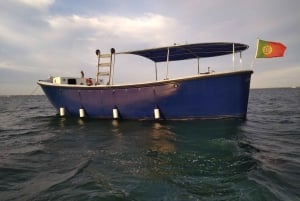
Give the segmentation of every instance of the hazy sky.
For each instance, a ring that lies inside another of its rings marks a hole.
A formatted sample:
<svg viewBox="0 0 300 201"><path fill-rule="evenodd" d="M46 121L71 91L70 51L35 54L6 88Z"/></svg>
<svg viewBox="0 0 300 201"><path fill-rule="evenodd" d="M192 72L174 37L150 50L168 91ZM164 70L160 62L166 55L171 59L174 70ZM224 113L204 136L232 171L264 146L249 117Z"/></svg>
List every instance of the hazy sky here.
<svg viewBox="0 0 300 201"><path fill-rule="evenodd" d="M300 11L300 0L294 0L171 0L150 1L134 0L83 0L11 0L0 2L0 95L19 94L31 94L36 87L37 80L47 78L51 75L56 76L80 76L80 71L84 70L87 77L95 77L97 60L94 51L99 48L103 52L108 52L112 46L117 52L171 45L175 43L180 44L206 42L236 42L248 44L250 48L243 53L243 68L250 68L255 52L257 38L284 43L287 47L285 57L272 59L256 59L253 67L254 73L250 87L281 87L300 86ZM116 58L115 81L120 83L151 80L155 79L153 63L143 58L122 55ZM205 71L208 65L217 72L232 68L231 56L213 59L204 59L200 61L201 70ZM185 75L191 75L197 72L195 60L184 63L169 65L170 78ZM164 76L165 64L159 64L160 77ZM237 59L236 66L240 67Z"/></svg>

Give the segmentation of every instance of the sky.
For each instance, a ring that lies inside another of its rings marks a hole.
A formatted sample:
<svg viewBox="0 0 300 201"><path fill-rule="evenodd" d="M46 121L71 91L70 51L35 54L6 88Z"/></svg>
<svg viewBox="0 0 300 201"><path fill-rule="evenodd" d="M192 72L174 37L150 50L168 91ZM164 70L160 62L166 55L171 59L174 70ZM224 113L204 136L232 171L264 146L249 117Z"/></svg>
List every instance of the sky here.
<svg viewBox="0 0 300 201"><path fill-rule="evenodd" d="M251 88L285 87L300 86L300 21L300 0L238 0L150 0L84 0L11 0L9 1L0 1L0 95L30 95L34 93L43 94L36 84L38 80L46 79L50 76L80 76L80 70L84 71L86 77L95 77L97 61L95 50L100 49L102 53L109 52L112 47L118 52L151 48L176 44L185 44L215 42L231 42L248 44L250 48L242 53L243 62L240 66L238 56L233 66L231 56L200 59L200 71L206 71L208 66L216 72L235 69L252 69L254 73L251 82ZM118 83L150 81L155 79L154 63L142 57L127 55L117 55L116 60L114 82ZM254 59L256 48L257 37L264 40L281 42L287 47L284 57L269 59ZM197 74L196 60L178 63L170 62L169 67L169 78L179 77ZM165 77L166 63L159 63L158 68L160 80Z"/></svg>

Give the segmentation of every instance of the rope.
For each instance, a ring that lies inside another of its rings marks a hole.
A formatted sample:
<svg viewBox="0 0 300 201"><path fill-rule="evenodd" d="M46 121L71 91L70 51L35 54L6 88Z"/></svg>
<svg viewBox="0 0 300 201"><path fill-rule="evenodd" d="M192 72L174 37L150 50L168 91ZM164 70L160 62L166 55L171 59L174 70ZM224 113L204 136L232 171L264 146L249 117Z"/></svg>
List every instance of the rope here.
<svg viewBox="0 0 300 201"><path fill-rule="evenodd" d="M35 94L38 89L39 89L39 85L37 85L34 89L29 95L34 95L34 92Z"/></svg>
<svg viewBox="0 0 300 201"><path fill-rule="evenodd" d="M30 94L25 94L25 96L31 96L35 94L39 88L41 86L37 85L31 92ZM15 105L15 110L19 109L20 107L24 102L20 102L20 103ZM28 97L26 100L27 102Z"/></svg>

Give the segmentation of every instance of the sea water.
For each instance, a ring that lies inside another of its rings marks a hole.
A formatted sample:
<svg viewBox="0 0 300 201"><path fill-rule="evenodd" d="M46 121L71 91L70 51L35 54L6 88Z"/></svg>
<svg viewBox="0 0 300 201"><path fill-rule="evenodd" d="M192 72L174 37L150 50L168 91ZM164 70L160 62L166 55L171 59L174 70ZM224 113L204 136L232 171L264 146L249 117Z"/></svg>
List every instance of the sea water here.
<svg viewBox="0 0 300 201"><path fill-rule="evenodd" d="M59 117L45 96L0 96L0 200L52 201L125 200L157 201L196 200L223 201L227 200L250 201L270 200L295 201L300 200L300 89L255 89L250 92L247 120L232 119L180 121L123 121L65 117Z"/></svg>

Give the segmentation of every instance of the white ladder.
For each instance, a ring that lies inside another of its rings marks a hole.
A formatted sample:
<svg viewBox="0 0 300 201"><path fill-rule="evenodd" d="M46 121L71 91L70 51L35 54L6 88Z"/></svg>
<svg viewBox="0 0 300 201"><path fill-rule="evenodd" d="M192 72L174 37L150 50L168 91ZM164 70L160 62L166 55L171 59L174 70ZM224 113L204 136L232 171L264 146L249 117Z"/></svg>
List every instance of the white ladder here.
<svg viewBox="0 0 300 201"><path fill-rule="evenodd" d="M96 85L102 84L100 82L99 76L100 77L108 77L108 80L107 85L112 85L113 83L113 78L112 74L114 66L115 56L115 49L113 48L111 48L111 52L107 54L101 54L100 50L97 49L96 52L97 57L98 55L98 60L97 69L98 67L96 78ZM103 60L105 61L102 61Z"/></svg>

